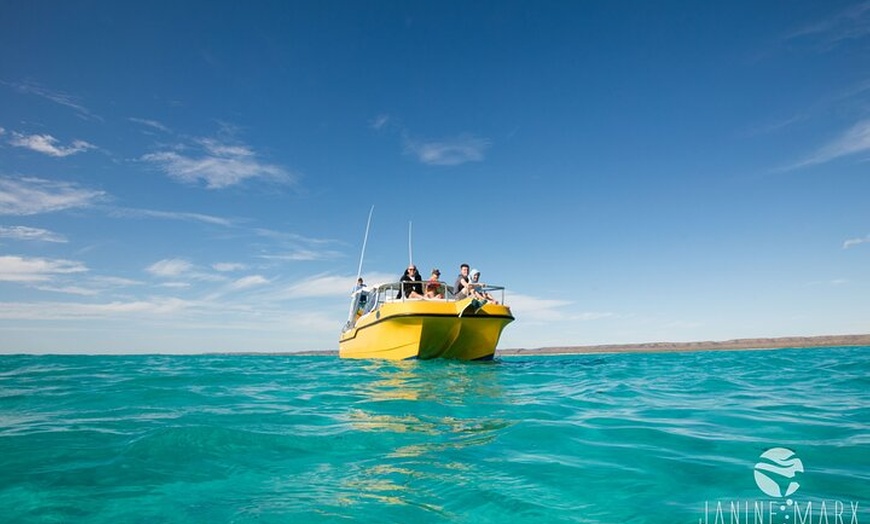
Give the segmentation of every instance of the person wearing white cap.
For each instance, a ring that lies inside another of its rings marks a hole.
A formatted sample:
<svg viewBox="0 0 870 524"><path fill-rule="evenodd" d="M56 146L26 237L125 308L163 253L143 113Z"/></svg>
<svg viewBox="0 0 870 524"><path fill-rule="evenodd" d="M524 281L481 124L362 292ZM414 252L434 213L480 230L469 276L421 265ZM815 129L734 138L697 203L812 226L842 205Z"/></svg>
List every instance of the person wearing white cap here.
<svg viewBox="0 0 870 524"><path fill-rule="evenodd" d="M474 297L480 300L485 300L494 304L499 304L488 292L486 292L483 288L487 285L479 282L480 275L480 271L476 269L472 269L470 273L470 279L468 287L470 288Z"/></svg>

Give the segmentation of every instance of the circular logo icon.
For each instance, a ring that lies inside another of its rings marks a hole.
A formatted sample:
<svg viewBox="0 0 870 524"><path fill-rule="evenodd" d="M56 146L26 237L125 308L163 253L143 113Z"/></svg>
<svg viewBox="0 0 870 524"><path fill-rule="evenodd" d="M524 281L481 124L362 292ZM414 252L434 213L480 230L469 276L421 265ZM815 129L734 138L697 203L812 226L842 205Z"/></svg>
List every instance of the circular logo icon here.
<svg viewBox="0 0 870 524"><path fill-rule="evenodd" d="M786 448L770 448L760 455L760 461L754 466L754 474L756 483L761 490L769 496L779 498L786 497L797 491L800 486L798 482L793 480L797 474L804 472L802 461L796 456L795 452Z"/></svg>

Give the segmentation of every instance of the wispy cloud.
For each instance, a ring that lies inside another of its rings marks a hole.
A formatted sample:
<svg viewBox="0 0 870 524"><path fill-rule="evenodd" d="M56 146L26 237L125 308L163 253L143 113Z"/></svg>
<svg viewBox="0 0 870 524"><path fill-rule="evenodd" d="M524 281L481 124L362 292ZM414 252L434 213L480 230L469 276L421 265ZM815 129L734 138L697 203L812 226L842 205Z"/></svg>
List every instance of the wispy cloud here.
<svg viewBox="0 0 870 524"><path fill-rule="evenodd" d="M152 218L170 220L175 220L193 222L198 222L229 227L235 225L232 220L205 214L196 213L153 210L130 208L112 208L107 211L112 216L123 218Z"/></svg>
<svg viewBox="0 0 870 524"><path fill-rule="evenodd" d="M372 120L370 124L371 128L376 130L380 130L384 128L390 121L389 115L384 114L380 114Z"/></svg>
<svg viewBox="0 0 870 524"><path fill-rule="evenodd" d="M404 141L405 152L416 157L421 162L428 165L439 165L450 166L483 160L485 151L489 148L490 144L489 140L471 135L464 134L455 138L438 140L414 139L406 137Z"/></svg>
<svg viewBox="0 0 870 524"><path fill-rule="evenodd" d="M0 238L10 238L15 240L36 241L59 243L66 243L67 239L63 235L44 229L25 226L0 226Z"/></svg>
<svg viewBox="0 0 870 524"><path fill-rule="evenodd" d="M222 272L229 272L238 271L246 269L247 265L240 263L216 263L212 264L212 268L217 271Z"/></svg>
<svg viewBox="0 0 870 524"><path fill-rule="evenodd" d="M247 145L207 138L195 140L193 151L183 145L173 149L144 155L141 160L154 164L170 177L180 182L191 184L204 183L207 189L221 189L240 184L248 180L261 179L281 183L294 183L294 175L278 165L265 163L259 160L256 153Z"/></svg>
<svg viewBox="0 0 870 524"><path fill-rule="evenodd" d="M193 263L183 259L174 258L172 259L163 259L147 267L146 271L151 274L160 277L176 277L188 272L193 268Z"/></svg>
<svg viewBox="0 0 870 524"><path fill-rule="evenodd" d="M154 263L144 269L146 272L156 277L163 279L182 279L198 281L204 281L219 282L228 280L226 276L214 273L195 265L191 262L182 258L167 258ZM170 281L160 284L165 287L189 287L191 283L180 281Z"/></svg>
<svg viewBox="0 0 870 524"><path fill-rule="evenodd" d="M34 281L33 287L41 291L82 296L97 296L116 289L142 285L142 282L116 277L95 275L83 277L78 275L82 272L73 272L77 275L53 274L49 280Z"/></svg>
<svg viewBox="0 0 870 524"><path fill-rule="evenodd" d="M89 207L106 197L105 192L83 188L73 183L58 181L51 181L32 177L20 178L0 177L0 215L15 215L19 216L53 212L68 209Z"/></svg>
<svg viewBox="0 0 870 524"><path fill-rule="evenodd" d="M142 285L143 282L126 278L107 276L96 276L91 278L91 282L102 288L106 288L125 287Z"/></svg>
<svg viewBox="0 0 870 524"><path fill-rule="evenodd" d="M80 286L71 285L69 286L36 286L41 291L47 291L56 293L69 294L83 296L94 296L99 294L99 290L92 288L87 288Z"/></svg>
<svg viewBox="0 0 870 524"><path fill-rule="evenodd" d="M313 245L322 245L332 243L336 241L329 239L321 239L304 236L296 233L260 228L254 229L254 233L259 236L286 242L295 242Z"/></svg>
<svg viewBox="0 0 870 524"><path fill-rule="evenodd" d="M801 168L826 163L847 156L859 153L870 151L870 119L866 119L856 124L846 131L840 136L817 150L806 158L792 165L781 170L783 171L789 171Z"/></svg>
<svg viewBox="0 0 870 524"><path fill-rule="evenodd" d="M870 35L870 2L866 1L841 10L829 17L800 28L785 36L784 41L809 40L819 47L820 51L828 51L847 41L860 39Z"/></svg>
<svg viewBox="0 0 870 524"><path fill-rule="evenodd" d="M604 312L584 312L566 311L573 303L565 300L547 299L519 294L510 294L506 299L511 307L524 321L533 322L543 322L566 321L587 322L612 317L614 313Z"/></svg>
<svg viewBox="0 0 870 524"><path fill-rule="evenodd" d="M13 320L68 320L112 317L132 314L137 315L147 314L163 316L176 314L180 311L195 307L196 303L173 297L159 297L155 298L131 301L117 301L105 303L92 304L61 302L32 302L20 303L8 302L0 303L0 319Z"/></svg>
<svg viewBox="0 0 870 524"><path fill-rule="evenodd" d="M862 238L855 238L846 240L843 244L843 249L847 249L863 244L870 243L870 234Z"/></svg>
<svg viewBox="0 0 870 524"><path fill-rule="evenodd" d="M747 130L749 136L761 135L780 131L816 118L821 114L837 113L846 114L861 114L865 113L867 95L870 91L870 80L863 80L852 84L843 89L823 97L812 103L802 106L795 114L762 124L757 125Z"/></svg>
<svg viewBox="0 0 870 524"><path fill-rule="evenodd" d="M79 116L86 119L102 121L102 118L94 114L86 107L81 102L78 98L63 92L46 88L34 82L10 82L0 81L0 84L8 86L23 94L34 95L74 110Z"/></svg>
<svg viewBox="0 0 870 524"><path fill-rule="evenodd" d="M270 281L264 277L260 275L251 275L239 279L233 282L230 286L233 289L237 290L250 288L259 286L270 283Z"/></svg>
<svg viewBox="0 0 870 524"><path fill-rule="evenodd" d="M260 255L260 258L268 260L289 261L311 261L328 260L340 258L346 255L338 251L332 250L322 250L298 249L293 251L276 254L268 254Z"/></svg>
<svg viewBox="0 0 870 524"><path fill-rule="evenodd" d="M346 276L324 275L309 278L285 288L278 293L283 298L291 299L334 296L345 296L349 295L354 279Z"/></svg>
<svg viewBox="0 0 870 524"><path fill-rule="evenodd" d="M20 133L12 132L9 142L13 146L26 148L37 152L56 157L64 157L90 150L97 147L83 140L75 140L68 146L62 146L58 144L58 139L48 134L43 134L25 135Z"/></svg>
<svg viewBox="0 0 870 524"><path fill-rule="evenodd" d="M294 233L258 228L253 230L257 236L266 238L276 243L268 248L269 252L259 255L260 259L283 261L310 261L327 260L342 258L345 254L334 249L330 249L325 246L336 243L333 239L320 239L308 237Z"/></svg>
<svg viewBox="0 0 870 524"><path fill-rule="evenodd" d="M154 130L160 131L166 133L170 133L171 131L168 127L159 122L154 120L131 117L127 120L145 126Z"/></svg>
<svg viewBox="0 0 870 524"><path fill-rule="evenodd" d="M61 259L31 258L16 256L0 256L0 281L17 282L38 282L51 281L55 276L88 271L87 267L79 262Z"/></svg>

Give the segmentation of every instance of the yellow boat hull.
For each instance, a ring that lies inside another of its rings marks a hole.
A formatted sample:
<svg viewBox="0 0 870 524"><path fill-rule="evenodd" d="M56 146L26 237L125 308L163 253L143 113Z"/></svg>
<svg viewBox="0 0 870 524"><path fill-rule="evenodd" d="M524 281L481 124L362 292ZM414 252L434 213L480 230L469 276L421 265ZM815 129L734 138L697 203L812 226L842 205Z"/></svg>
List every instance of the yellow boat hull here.
<svg viewBox="0 0 870 524"><path fill-rule="evenodd" d="M375 310L359 318L353 327L343 332L339 340L339 354L341 358L402 360L414 358L424 359L445 358L463 360L483 360L492 358L504 326L515 320L508 306L488 303L480 307L469 298L462 300L410 300L385 303Z"/></svg>

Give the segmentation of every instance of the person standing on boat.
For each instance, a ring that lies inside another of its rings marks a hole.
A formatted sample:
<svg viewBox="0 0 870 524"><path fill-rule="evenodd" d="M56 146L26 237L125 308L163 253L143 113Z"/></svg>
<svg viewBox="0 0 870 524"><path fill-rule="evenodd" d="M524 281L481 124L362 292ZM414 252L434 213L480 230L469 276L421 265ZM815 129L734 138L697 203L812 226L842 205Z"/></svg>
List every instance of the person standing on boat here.
<svg viewBox="0 0 870 524"><path fill-rule="evenodd" d="M466 262L460 265L460 273L457 278L453 288L453 293L458 297L463 297L467 296L469 291L468 287L469 283L469 271L470 267Z"/></svg>
<svg viewBox="0 0 870 524"><path fill-rule="evenodd" d="M357 305L356 318L358 318L365 312L367 305L369 295L362 277L359 277L355 286L354 286L351 295L358 294L359 296L356 300Z"/></svg>
<svg viewBox="0 0 870 524"><path fill-rule="evenodd" d="M411 264L400 279L401 287L401 291L397 297L400 299L403 293L406 298L424 298L422 282L422 279L415 266Z"/></svg>

